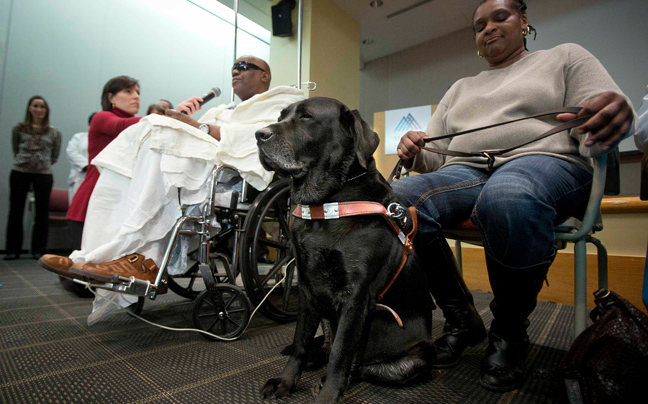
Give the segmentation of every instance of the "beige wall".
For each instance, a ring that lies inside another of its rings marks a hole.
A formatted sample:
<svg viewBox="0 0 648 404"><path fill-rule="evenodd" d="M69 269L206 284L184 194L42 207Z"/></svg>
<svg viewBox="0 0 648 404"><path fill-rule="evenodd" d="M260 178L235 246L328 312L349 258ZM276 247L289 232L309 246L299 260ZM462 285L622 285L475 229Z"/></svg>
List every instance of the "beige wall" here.
<svg viewBox="0 0 648 404"><path fill-rule="evenodd" d="M354 110L359 108L360 90L360 31L359 24L342 10L331 0L304 0L304 13L302 56L302 82L311 81L317 83L317 89L313 91L304 90L306 96L324 96L338 99ZM298 6L293 11L293 37L285 38L272 37L270 62L273 70L272 86L296 84L297 70L297 36Z"/></svg>
<svg viewBox="0 0 648 404"><path fill-rule="evenodd" d="M359 108L360 76L360 32L359 23L344 12L331 0L313 0L310 66L310 79L317 83L318 88L310 95L337 98L353 110Z"/></svg>

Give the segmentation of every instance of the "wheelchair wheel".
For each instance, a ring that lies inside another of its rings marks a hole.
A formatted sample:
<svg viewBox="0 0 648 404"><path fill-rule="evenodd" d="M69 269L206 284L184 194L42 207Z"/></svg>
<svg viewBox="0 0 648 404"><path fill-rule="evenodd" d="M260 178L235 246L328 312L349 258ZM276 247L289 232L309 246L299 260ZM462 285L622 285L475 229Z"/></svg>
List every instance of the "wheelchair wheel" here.
<svg viewBox="0 0 648 404"><path fill-rule="evenodd" d="M281 322L293 321L297 314L297 274L290 230L290 224L291 216L289 198L290 186L290 179L284 179L273 183L262 193L257 197L249 211L244 224L244 234L241 241L240 255L241 271L246 292L253 305L258 306L267 293L282 279L286 277L284 283L276 288L259 309L267 318Z"/></svg>
<svg viewBox="0 0 648 404"><path fill-rule="evenodd" d="M218 284L216 287L219 301L215 305L212 301L207 290L200 292L194 303L193 312L193 318L195 327L224 338L233 338L239 336L245 329L249 321L251 312L249 302L243 291L234 285L226 284ZM217 340L219 339L201 333L206 339Z"/></svg>
<svg viewBox="0 0 648 404"><path fill-rule="evenodd" d="M169 277L169 287L172 291L181 296L188 299L195 300L198 296L205 288L197 262L183 274L177 276ZM210 266L212 273L221 275L216 277L218 282L226 282L228 277L222 275L227 273L231 265L227 256L217 253L210 256Z"/></svg>

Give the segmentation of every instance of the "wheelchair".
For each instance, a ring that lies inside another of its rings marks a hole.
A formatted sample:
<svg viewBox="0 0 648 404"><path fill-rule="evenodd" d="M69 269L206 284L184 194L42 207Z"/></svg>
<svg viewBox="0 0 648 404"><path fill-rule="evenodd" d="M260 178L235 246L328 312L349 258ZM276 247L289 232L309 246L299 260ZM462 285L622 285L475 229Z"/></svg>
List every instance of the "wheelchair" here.
<svg viewBox="0 0 648 404"><path fill-rule="evenodd" d="M146 297L152 300L168 289L183 297L194 300L192 317L195 327L225 339L238 337L246 328L250 319L252 306L257 307L267 318L279 322L293 321L297 314L298 280L290 230L290 178L274 180L264 191L257 191L238 175L238 171L229 166L218 166L213 169L208 201L204 205L201 214L179 217L173 229L155 283L115 275L109 284L92 283L93 287L139 296L138 302L130 309L137 314L141 311ZM172 255L181 235L198 237L198 247L188 254L195 262L180 275L166 276ZM224 199L218 188L222 183L235 185ZM212 340L216 338L201 334Z"/></svg>

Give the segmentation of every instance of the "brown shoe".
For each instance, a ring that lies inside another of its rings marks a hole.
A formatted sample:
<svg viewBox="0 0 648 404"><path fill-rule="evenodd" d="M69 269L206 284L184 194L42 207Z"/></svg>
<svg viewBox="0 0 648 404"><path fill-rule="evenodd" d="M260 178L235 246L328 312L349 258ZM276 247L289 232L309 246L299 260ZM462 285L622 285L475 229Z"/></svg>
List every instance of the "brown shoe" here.
<svg viewBox="0 0 648 404"><path fill-rule="evenodd" d="M74 263L70 258L62 256L48 254L42 256L38 261L39 265L43 268L62 276L67 277L72 276L69 270Z"/></svg>
<svg viewBox="0 0 648 404"><path fill-rule="evenodd" d="M113 276L116 274L120 276L128 278L132 276L140 280L147 281L154 284L158 273L158 268L152 259L146 259L143 255L135 253L116 260L101 264L89 263L76 263L70 268L70 272L84 280L90 282L98 282L107 283L112 282Z"/></svg>

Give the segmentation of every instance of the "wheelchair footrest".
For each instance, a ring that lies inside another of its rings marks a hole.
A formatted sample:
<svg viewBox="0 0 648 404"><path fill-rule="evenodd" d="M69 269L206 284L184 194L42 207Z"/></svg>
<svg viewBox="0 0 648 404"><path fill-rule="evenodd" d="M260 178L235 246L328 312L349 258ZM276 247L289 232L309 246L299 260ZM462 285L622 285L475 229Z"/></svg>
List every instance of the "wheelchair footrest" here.
<svg viewBox="0 0 648 404"><path fill-rule="evenodd" d="M148 281L141 280L131 276L130 278L119 276L116 273L111 280L111 282L102 283L86 282L75 280L80 283L86 284L92 287L108 290L115 292L141 296L147 296L154 299L157 294L167 293L168 288L166 284L156 287L156 285Z"/></svg>

